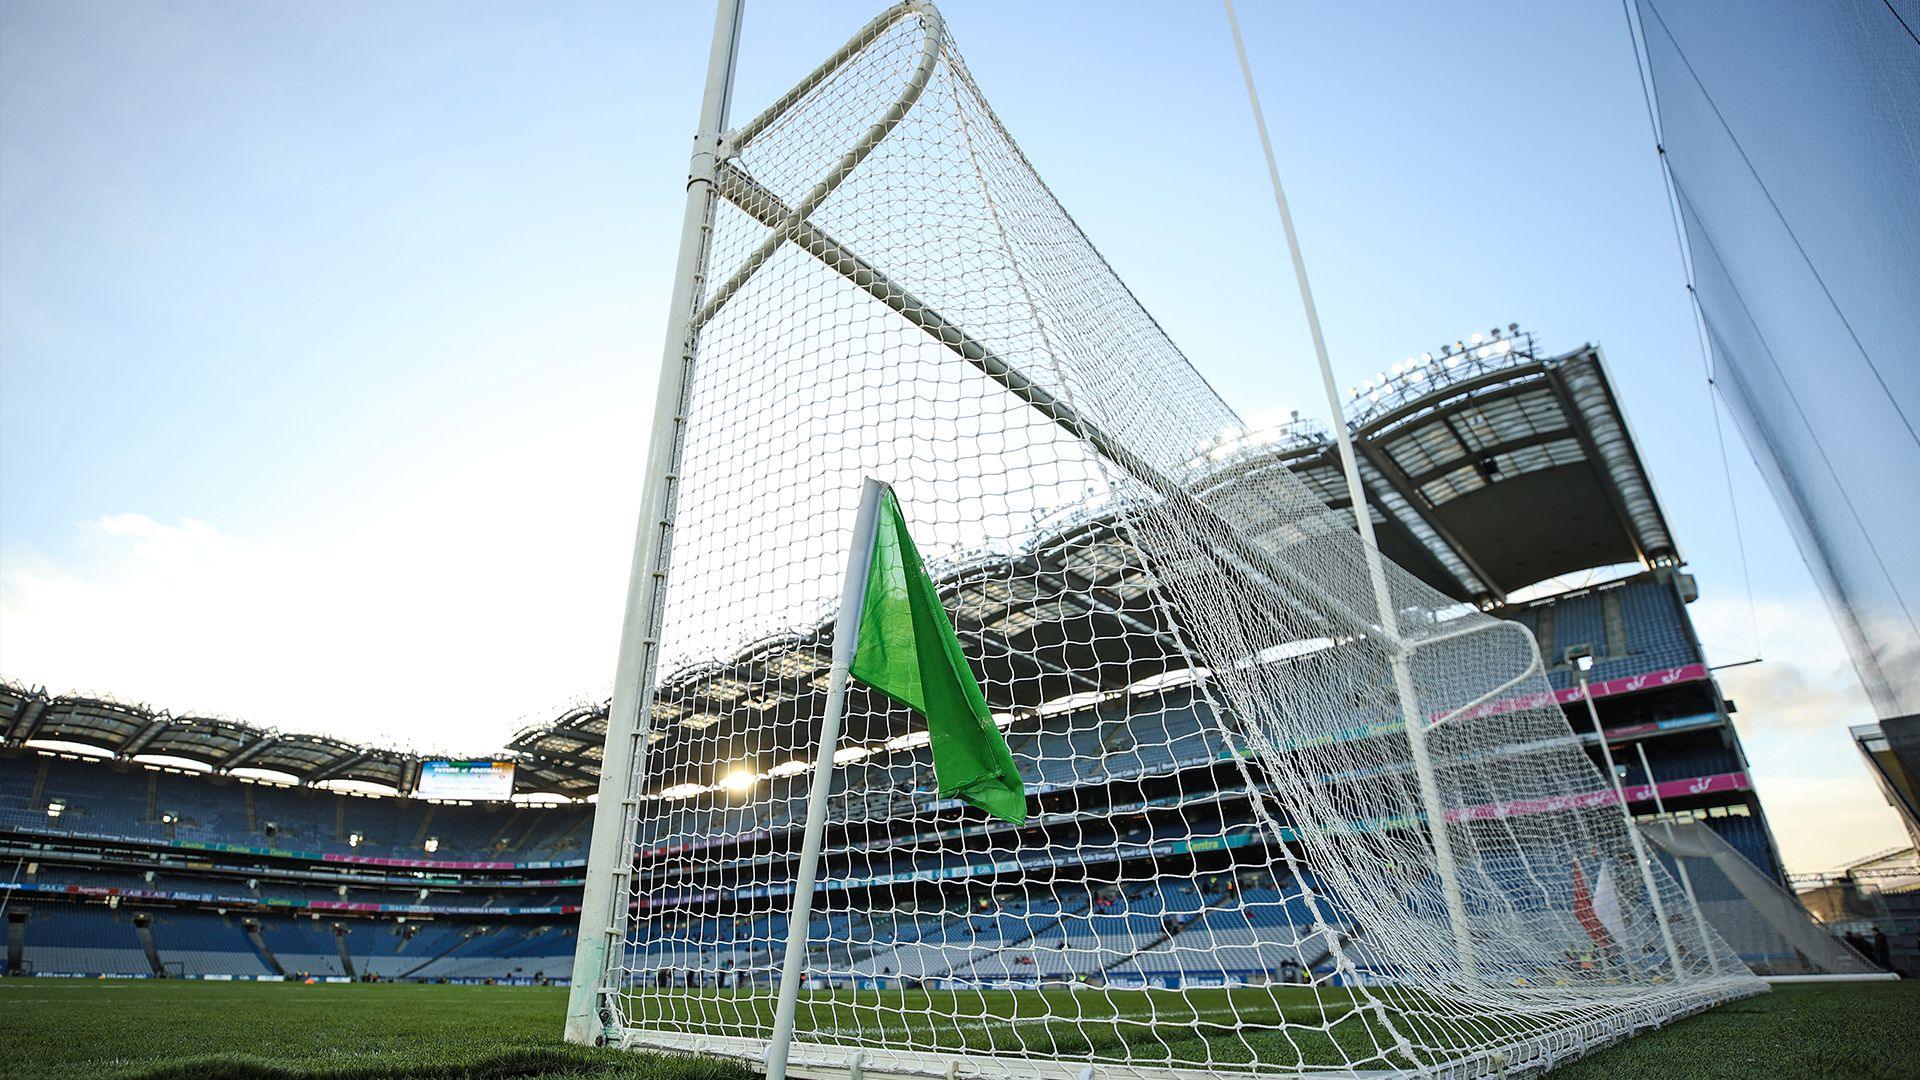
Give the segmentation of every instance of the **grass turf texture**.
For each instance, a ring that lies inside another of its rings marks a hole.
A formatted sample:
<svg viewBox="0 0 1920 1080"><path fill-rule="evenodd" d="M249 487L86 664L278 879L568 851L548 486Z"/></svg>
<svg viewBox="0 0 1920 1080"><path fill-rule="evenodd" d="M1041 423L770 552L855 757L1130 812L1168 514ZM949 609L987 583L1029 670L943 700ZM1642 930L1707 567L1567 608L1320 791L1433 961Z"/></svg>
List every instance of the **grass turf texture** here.
<svg viewBox="0 0 1920 1080"><path fill-rule="evenodd" d="M744 1080L751 1074L735 1066L563 1045L558 1038L566 992L558 989L400 985L333 985L0 979L0 1073L8 1077L171 1078L387 1078L470 1077L522 1080ZM1553 1073L1557 1080L1686 1076L1691 1080L1759 1076L1914 1077L1920 1057L1920 982L1783 986L1770 995L1736 1002L1627 1042ZM1289 1007L1288 1020L1317 1022ZM839 1022L822 1009L819 1022Z"/></svg>
<svg viewBox="0 0 1920 1080"><path fill-rule="evenodd" d="M903 990L877 996L873 991L810 995L801 999L795 1024L801 1038L827 1042L863 1038L893 1045L934 1045L960 1054L993 1052L1075 1061L1124 1059L1140 1065L1182 1065L1209 1061L1227 1065L1251 1062L1332 1065L1349 1062L1375 1069L1409 1064L1372 1010L1354 1010L1345 990L1282 987L1237 989L1100 991L1096 990L985 991ZM773 1002L765 992L743 998L728 990L645 992L630 1002L637 1027L683 1031L702 1019L732 1029L772 1029Z"/></svg>

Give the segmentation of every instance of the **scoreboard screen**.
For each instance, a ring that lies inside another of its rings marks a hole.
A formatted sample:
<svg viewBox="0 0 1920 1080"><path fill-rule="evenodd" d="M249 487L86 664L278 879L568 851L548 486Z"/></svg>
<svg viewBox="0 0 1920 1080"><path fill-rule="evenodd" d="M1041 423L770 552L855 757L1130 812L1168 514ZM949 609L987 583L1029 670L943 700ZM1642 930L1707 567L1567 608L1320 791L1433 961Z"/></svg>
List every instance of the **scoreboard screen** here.
<svg viewBox="0 0 1920 1080"><path fill-rule="evenodd" d="M465 800L506 800L512 798L514 786L514 762L482 760L472 761L429 760L423 762L416 792L420 797Z"/></svg>

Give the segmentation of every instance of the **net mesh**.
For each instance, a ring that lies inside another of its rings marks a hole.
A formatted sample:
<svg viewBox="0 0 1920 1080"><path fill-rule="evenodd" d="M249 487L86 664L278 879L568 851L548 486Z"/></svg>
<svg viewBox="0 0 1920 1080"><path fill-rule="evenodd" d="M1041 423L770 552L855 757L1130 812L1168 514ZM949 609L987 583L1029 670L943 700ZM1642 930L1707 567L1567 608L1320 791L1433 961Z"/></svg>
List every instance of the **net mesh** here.
<svg viewBox="0 0 1920 1080"><path fill-rule="evenodd" d="M1920 45L1920 5L1910 0L1707 0L1685 3L1636 0L1638 23L1657 103L1660 138L1684 228L1698 304L1714 360L1713 382L1734 415L1826 598L1876 712L1884 718L1920 712L1920 564L1905 556L1920 525L1920 502L1887 493L1882 477L1920 474L1920 302Z"/></svg>
<svg viewBox="0 0 1920 1080"><path fill-rule="evenodd" d="M1461 607L1388 564L1389 630L1352 519L1325 506L1254 440L1094 250L993 115L930 6L906 4L878 18L815 77L725 142L676 478L671 561L635 811L625 941L608 973L626 1041L757 1054L768 1036L811 770L835 769L796 1036L814 1052L893 1051L905 1071L1044 1059L1220 1074L1535 1064L1760 986L1709 929L1676 919L1667 948L1645 881L1678 913L1686 900L1657 864L1643 877L1614 795L1568 730L1526 630ZM817 747L835 609L864 477L890 482L1028 786L1032 819L1020 829L937 798L923 721L855 685L837 748ZM1422 724L1432 790L1424 793L1406 717Z"/></svg>

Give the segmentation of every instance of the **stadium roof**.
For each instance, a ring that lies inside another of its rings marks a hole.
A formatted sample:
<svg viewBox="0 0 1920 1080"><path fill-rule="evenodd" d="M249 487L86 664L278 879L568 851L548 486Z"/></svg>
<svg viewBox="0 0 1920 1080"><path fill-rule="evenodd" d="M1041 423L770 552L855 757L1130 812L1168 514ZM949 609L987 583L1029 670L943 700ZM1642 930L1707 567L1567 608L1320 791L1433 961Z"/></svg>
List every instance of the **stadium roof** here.
<svg viewBox="0 0 1920 1080"><path fill-rule="evenodd" d="M1920 847L1920 715L1888 718L1876 723L1851 726L1850 733L1889 805L1893 806L1916 845Z"/></svg>
<svg viewBox="0 0 1920 1080"><path fill-rule="evenodd" d="M1679 555L1595 346L1542 358L1531 336L1511 328L1446 346L1353 389L1348 418L1383 552L1446 595L1491 608L1519 587L1583 569L1633 562L1649 567L1679 564ZM1065 511L1019 550L960 557L933 571L957 631L983 675L994 711L1018 716L1179 674L1186 664L1169 631L1165 609L1148 596L1150 572L1117 526L1118 506ZM30 740L78 744L127 760L150 757L183 759L214 770L260 769L289 775L306 784L346 781L411 792L422 756L212 718L183 717L94 698L53 698L0 684L0 743L17 746ZM649 736L672 768L703 764L680 756L725 745L733 761L770 765L780 749L810 745L824 686L832 624L827 620L751 643L728 658L666 673ZM1299 420L1269 432L1229 433L1199 447L1191 469L1199 493L1289 469L1333 507L1351 505L1334 442L1323 427ZM502 755L517 762L517 789L582 798L596 791L607 719L605 703L579 705L516 734ZM884 729L889 710L856 687L845 738L873 745L902 733Z"/></svg>
<svg viewBox="0 0 1920 1080"><path fill-rule="evenodd" d="M288 775L305 784L346 781L408 791L417 777L419 756L312 734L284 733L234 720L173 714L96 697L55 697L0 683L0 745L67 744L122 759L190 763L212 771L251 770Z"/></svg>
<svg viewBox="0 0 1920 1080"><path fill-rule="evenodd" d="M1350 390L1347 420L1382 552L1448 596L1491 607L1525 586L1581 570L1631 562L1647 567L1678 565L1682 561L1596 346L1586 345L1560 356L1539 356L1533 336L1516 328L1473 336L1410 359ZM1332 507L1352 505L1335 442L1320 425L1298 420L1277 430L1233 436L1202 450L1228 470L1272 468L1283 463Z"/></svg>

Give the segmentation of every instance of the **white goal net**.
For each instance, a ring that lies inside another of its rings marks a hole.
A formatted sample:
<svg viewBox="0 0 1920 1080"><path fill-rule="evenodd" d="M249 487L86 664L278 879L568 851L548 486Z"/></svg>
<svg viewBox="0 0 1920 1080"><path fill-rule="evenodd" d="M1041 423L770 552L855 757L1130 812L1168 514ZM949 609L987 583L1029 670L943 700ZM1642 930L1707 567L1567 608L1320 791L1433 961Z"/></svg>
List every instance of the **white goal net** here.
<svg viewBox="0 0 1920 1080"><path fill-rule="evenodd" d="M931 6L908 2L881 15L794 91L720 140L708 245L697 286L659 526L642 530L664 589L635 614L647 661L630 673L641 727L632 766L603 785L574 1005L609 1042L762 1058L769 1036L812 770L834 770L792 1059L797 1072L986 1076L1232 1076L1321 1071L1486 1074L1535 1068L1760 986L1631 838L1611 789L1568 729L1527 631L1449 600L1388 563L1385 618L1350 514L1329 510L1244 426L1108 267L991 112ZM1027 787L1029 821L1017 827L937 796L923 717L856 686L837 746L817 745L834 624L863 479L890 482ZM595 925L594 894L610 882L610 924Z"/></svg>

